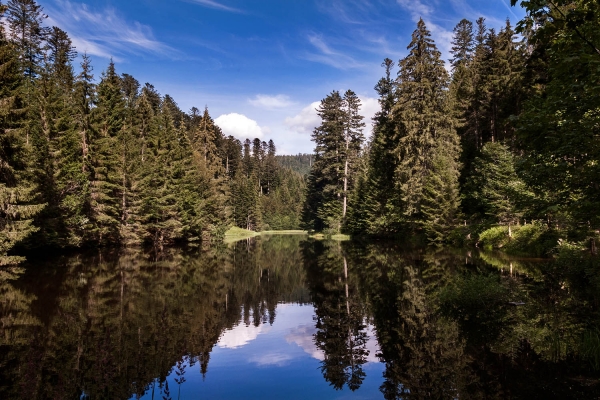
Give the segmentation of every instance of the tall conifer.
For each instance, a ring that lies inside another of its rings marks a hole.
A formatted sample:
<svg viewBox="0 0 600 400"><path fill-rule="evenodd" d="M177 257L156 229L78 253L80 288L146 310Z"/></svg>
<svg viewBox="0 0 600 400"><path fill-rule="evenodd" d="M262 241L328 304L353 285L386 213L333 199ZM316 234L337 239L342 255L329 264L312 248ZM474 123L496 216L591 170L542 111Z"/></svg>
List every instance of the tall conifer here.
<svg viewBox="0 0 600 400"><path fill-rule="evenodd" d="M26 112L21 94L21 87L23 79L20 73L17 51L7 39L3 26L0 25L0 157L1 163L0 172L0 266L4 266L18 263L22 258L12 256L8 256L8 252L17 244L26 238L37 229L33 224L33 217L42 210L43 205L35 202L35 189L28 163L31 158L30 147L26 145L26 139L23 131L24 119ZM0 4L0 16L4 13L5 7Z"/></svg>
<svg viewBox="0 0 600 400"><path fill-rule="evenodd" d="M447 95L448 75L436 47L424 22L420 20L409 44L409 55L400 62L400 70L398 76L397 103L392 111L398 135L398 145L395 151L400 160L396 171L396 210L393 218L406 218L407 222L427 225L436 215L428 210L440 210L447 206L455 210L457 205L458 169L457 160L459 153L454 121L450 113ZM448 193L449 198L441 198L434 196L437 190ZM444 170L452 169L451 174ZM422 207L426 202L427 208Z"/></svg>

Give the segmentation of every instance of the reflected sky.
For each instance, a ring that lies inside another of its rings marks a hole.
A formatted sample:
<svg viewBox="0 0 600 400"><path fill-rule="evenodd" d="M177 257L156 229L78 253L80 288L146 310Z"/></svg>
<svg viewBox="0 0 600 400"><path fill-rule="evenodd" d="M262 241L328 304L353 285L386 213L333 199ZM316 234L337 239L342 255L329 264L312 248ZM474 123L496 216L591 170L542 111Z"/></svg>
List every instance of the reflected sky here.
<svg viewBox="0 0 600 400"><path fill-rule="evenodd" d="M177 376L175 366L168 379L171 396L176 399L180 388L180 399L246 399L250 398L273 399L370 399L382 397L379 387L383 382L384 365L377 359L378 348L372 326L367 327L369 354L364 368L367 376L360 388L355 393L347 389L337 391L323 379L320 369L320 363L324 358L323 352L316 347L313 337L315 332L314 309L311 305L279 304L277 308L277 317L273 325L265 324L247 326L242 322L224 332L212 351L207 373L203 379L198 364L191 367L187 364L185 376L186 381L179 388L175 380ZM152 388L143 398L152 399ZM158 398L158 388L153 398Z"/></svg>

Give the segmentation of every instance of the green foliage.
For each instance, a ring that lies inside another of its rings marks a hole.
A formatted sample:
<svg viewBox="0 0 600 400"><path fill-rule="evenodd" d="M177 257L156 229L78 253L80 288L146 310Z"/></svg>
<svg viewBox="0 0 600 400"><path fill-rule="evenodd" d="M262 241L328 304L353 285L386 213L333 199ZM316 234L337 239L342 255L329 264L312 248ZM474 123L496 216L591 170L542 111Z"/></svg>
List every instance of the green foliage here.
<svg viewBox="0 0 600 400"><path fill-rule="evenodd" d="M514 223L522 214L523 205L529 196L526 186L522 180L516 175L514 158L507 146L497 142L489 142L484 145L479 156L472 162L472 174L465 187L465 202L470 210L474 211L489 221L504 223Z"/></svg>
<svg viewBox="0 0 600 400"><path fill-rule="evenodd" d="M315 143L315 149L314 162L308 179L306 200L304 206L302 219L305 228L318 231L325 231L329 234L340 232L347 213L348 198L352 196L355 185L355 174L360 164L361 147L364 140L362 130L365 125L362 121L363 117L359 113L361 104L356 94L349 89L342 97L338 91L334 91L322 101L317 111L321 119L321 125L314 130L312 139Z"/></svg>
<svg viewBox="0 0 600 400"><path fill-rule="evenodd" d="M20 91L23 80L18 67L17 53L12 45L5 36L4 28L0 26L0 158L2 162L0 166L0 266L4 266L19 263L23 258L8 255L15 245L21 242L38 229L33 223L33 218L43 210L44 206L36 201L37 189L32 174L33 169L31 163L32 149L27 143L25 112L23 101L20 95ZM0 4L0 16L5 11L4 7Z"/></svg>
<svg viewBox="0 0 600 400"><path fill-rule="evenodd" d="M277 155L276 159L280 166L290 169L302 175L308 175L311 169L313 160L313 154L298 154L296 155Z"/></svg>
<svg viewBox="0 0 600 400"><path fill-rule="evenodd" d="M584 332L581 343L580 352L582 359L588 361L593 369L596 371L600 371L600 330L595 329Z"/></svg>
<svg viewBox="0 0 600 400"><path fill-rule="evenodd" d="M568 1L561 0L553 2L524 2L528 15L519 25L520 31L527 35L533 48L530 60L532 71L531 83L535 90L518 119L518 134L519 144L526 152L521 169L525 180L532 188L536 195L535 209L540 218L546 216L550 219L559 218L565 214L571 215L579 222L589 221L594 224L599 222L597 210L599 201L597 185L593 183L599 173L600 148L598 139L600 99L600 87L597 83L600 69L600 52L597 47L600 40L600 16L595 2L587 0Z"/></svg>
<svg viewBox="0 0 600 400"><path fill-rule="evenodd" d="M550 256L557 245L561 233L549 228L546 224L539 222L535 222L527 225L507 226L498 226L490 228L482 232L479 236L479 241L485 248L492 249L501 249L510 254L516 254L536 256ZM512 236L509 235L509 228L511 233Z"/></svg>
<svg viewBox="0 0 600 400"><path fill-rule="evenodd" d="M483 343L488 343L496 339L500 333L505 315L509 294L508 288L503 285L496 275L476 275L460 276L454 279L451 284L442 289L438 295L438 300L441 313L459 320L464 330L471 334L470 340Z"/></svg>

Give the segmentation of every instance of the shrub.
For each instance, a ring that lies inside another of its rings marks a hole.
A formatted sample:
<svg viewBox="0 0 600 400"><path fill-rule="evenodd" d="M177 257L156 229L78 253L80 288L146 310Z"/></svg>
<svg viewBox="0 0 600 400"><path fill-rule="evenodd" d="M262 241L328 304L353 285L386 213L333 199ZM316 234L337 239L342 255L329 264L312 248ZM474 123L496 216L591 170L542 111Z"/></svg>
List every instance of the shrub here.
<svg viewBox="0 0 600 400"><path fill-rule="evenodd" d="M498 226L490 228L480 234L479 240L483 247L489 250L494 249L501 249L506 252L512 254L532 256L549 256L555 248L558 242L560 232L549 228L544 223L535 223L527 225L511 226L512 238L508 234L508 226Z"/></svg>

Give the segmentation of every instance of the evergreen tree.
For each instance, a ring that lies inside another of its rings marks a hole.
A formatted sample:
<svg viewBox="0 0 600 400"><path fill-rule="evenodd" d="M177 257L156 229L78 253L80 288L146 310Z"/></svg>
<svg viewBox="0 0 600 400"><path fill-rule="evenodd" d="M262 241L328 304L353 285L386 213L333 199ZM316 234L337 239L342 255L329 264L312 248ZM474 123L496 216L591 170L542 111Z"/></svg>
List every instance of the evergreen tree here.
<svg viewBox="0 0 600 400"><path fill-rule="evenodd" d="M515 224L520 214L518 208L519 198L523 196L525 188L523 182L517 175L515 169L515 161L508 147L498 142L490 142L483 146L480 156L476 158L473 164L474 173L467 183L469 196L464 200L475 204L470 205L470 209L478 210L483 217L489 221L504 224Z"/></svg>
<svg viewBox="0 0 600 400"><path fill-rule="evenodd" d="M600 88L598 81L600 66L600 18L597 3L588 0L550 1L523 3L529 15L520 23L520 34L526 34L529 40L531 54L527 66L532 72L527 86L532 86L531 95L518 119L517 141L524 154L519 170L520 174L535 194L533 209L536 218L554 221L553 225L567 222L598 227L600 216L597 211L600 204L600 189L596 179L600 174L600 148L598 139L599 131Z"/></svg>
<svg viewBox="0 0 600 400"><path fill-rule="evenodd" d="M85 222L85 206L89 179L83 172L82 146L76 118L73 114L76 104L74 89L75 81L72 63L76 55L70 39L66 33L59 28L53 27L48 35L48 48L44 62L44 67L37 81L35 107L39 122L37 144L37 164L40 169L38 175L39 185L42 189L45 201L48 205L43 214L39 215L41 230L41 242L64 246L80 245L83 238L83 226Z"/></svg>
<svg viewBox="0 0 600 400"><path fill-rule="evenodd" d="M362 132L364 124L359 113L360 101L353 91L348 90L343 98L338 91L334 91L322 101L317 111L322 121L321 125L314 130L312 138L315 143L315 160L308 181L308 192L303 217L304 224L311 229L320 230L326 229L330 232L340 232L347 209L347 199L354 186L353 173L356 168L361 146L364 139Z"/></svg>
<svg viewBox="0 0 600 400"><path fill-rule="evenodd" d="M360 215L364 220L357 225L368 232L375 234L387 232L394 230L387 217L390 200L394 187L394 175L398 163L398 159L394 152L397 145L395 127L391 113L395 103L396 87L391 75L394 62L387 57L382 65L385 69L385 76L380 79L375 88L379 96L380 111L376 113L373 119L373 133L368 154L368 169L364 184L364 198L356 198L355 207L363 208L359 212L356 208L354 220Z"/></svg>
<svg viewBox="0 0 600 400"><path fill-rule="evenodd" d="M116 73L114 63L111 61L97 89L97 102L93 117L95 125L95 136L92 140L91 147L91 164L92 168L90 218L94 225L94 239L101 243L113 243L120 241L120 229L125 217L123 204L126 194L124 186L125 169L123 163L124 146L123 142L125 113L125 101L121 92L121 79Z"/></svg>
<svg viewBox="0 0 600 400"><path fill-rule="evenodd" d="M342 154L344 166L343 179L343 200L342 219L346 219L348 196L349 191L353 188L355 182L354 178L359 157L360 157L361 147L364 141L364 136L362 131L364 127L363 116L359 114L361 105L358 97L353 91L349 90L344 94L344 145L342 148Z"/></svg>
<svg viewBox="0 0 600 400"><path fill-rule="evenodd" d="M276 148L275 144L273 140L269 140L266 153L265 164L264 179L266 187L266 193L269 194L278 186L278 165L276 159Z"/></svg>
<svg viewBox="0 0 600 400"><path fill-rule="evenodd" d="M196 108L192 108L190 116L190 135L191 141L181 139L180 144L187 143L192 152L191 157L194 169L189 172L192 186L190 188L196 198L187 204L194 203L193 212L188 215L194 215L196 228L201 236L206 239L212 235L217 234L221 227L228 224L228 211L225 199L228 195L227 174L222 162L216 143L223 143L220 128L216 126L206 107L200 119Z"/></svg>
<svg viewBox="0 0 600 400"><path fill-rule="evenodd" d="M35 193L36 189L32 182L31 170L28 165L31 154L30 147L26 145L25 135L23 133L24 118L26 114L25 105L20 93L23 79L20 73L17 51L7 39L4 28L0 25L0 157L1 163L0 172L0 267L18 263L23 258L12 256L8 256L8 252L17 244L21 242L37 229L33 224L33 217L41 211L44 206L35 202ZM0 4L0 16L4 14L5 8Z"/></svg>
<svg viewBox="0 0 600 400"><path fill-rule="evenodd" d="M322 100L317 112L322 121L320 126L313 131L312 139L315 143L315 160L308 180L307 197L303 214L303 220L307 228L319 231L326 229L334 231L339 231L341 227L341 198L342 188L340 184L343 180L343 162L341 156L341 148L344 144L344 120L343 99L338 91L334 91Z"/></svg>
<svg viewBox="0 0 600 400"><path fill-rule="evenodd" d="M43 8L33 0L8 0L7 7L6 17L10 31L11 37L15 43L19 54L20 63L22 70L30 80L34 78L38 72L37 68L42 60L42 50L44 46L44 42L49 32L48 28L42 26L44 19L48 17L43 13Z"/></svg>
<svg viewBox="0 0 600 400"><path fill-rule="evenodd" d="M456 213L457 180L459 151L454 121L449 110L447 95L448 76L436 47L424 22L420 20L412 36L412 41L408 47L409 55L400 62L400 70L398 75L397 102L393 111L398 137L396 152L400 160L396 170L396 208L394 218L405 218L410 223L428 226L436 215L428 210L440 210L446 208L451 216ZM436 192L447 193L448 197L435 196ZM447 177L445 168L454 169ZM424 201L428 204L426 209L422 208Z"/></svg>

